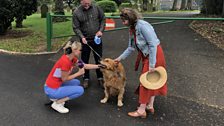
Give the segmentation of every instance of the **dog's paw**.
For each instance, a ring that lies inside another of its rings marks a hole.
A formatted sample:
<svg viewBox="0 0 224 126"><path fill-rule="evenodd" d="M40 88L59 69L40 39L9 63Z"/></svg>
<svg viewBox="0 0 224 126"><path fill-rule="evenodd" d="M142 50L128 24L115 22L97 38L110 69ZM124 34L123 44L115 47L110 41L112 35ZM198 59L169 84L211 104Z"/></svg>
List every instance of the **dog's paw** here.
<svg viewBox="0 0 224 126"><path fill-rule="evenodd" d="M103 99L99 102L103 103L106 103L108 99L106 98Z"/></svg>
<svg viewBox="0 0 224 126"><path fill-rule="evenodd" d="M117 105L120 107L124 106L123 105L122 101L118 101Z"/></svg>

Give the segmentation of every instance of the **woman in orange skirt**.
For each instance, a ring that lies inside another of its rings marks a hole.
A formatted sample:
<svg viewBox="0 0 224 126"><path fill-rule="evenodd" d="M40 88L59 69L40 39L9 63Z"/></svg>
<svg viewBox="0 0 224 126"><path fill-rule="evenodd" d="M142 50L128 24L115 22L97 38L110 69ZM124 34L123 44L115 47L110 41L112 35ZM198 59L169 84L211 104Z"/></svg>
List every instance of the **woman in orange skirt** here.
<svg viewBox="0 0 224 126"><path fill-rule="evenodd" d="M166 65L164 56L162 48L160 44L160 42L152 26L147 22L141 19L141 15L136 11L132 9L128 8L123 8L120 15L123 24L129 27L129 43L127 48L119 57L114 60L118 62L119 62L124 59L131 54L134 50L138 50L138 54L135 66L135 70L137 70L140 62L142 59L142 69L141 74L145 73L146 72L151 72L155 71L155 68L159 66L166 68ZM139 95L139 104L140 104L137 110L132 112L129 112L128 115L132 117L139 117L146 118L147 114L146 115L146 110L150 111L153 115L154 113L154 102L155 96L160 95L166 96L167 92L167 84L165 84L160 88L155 90L151 90L144 87L143 87L141 83L140 82L137 92Z"/></svg>

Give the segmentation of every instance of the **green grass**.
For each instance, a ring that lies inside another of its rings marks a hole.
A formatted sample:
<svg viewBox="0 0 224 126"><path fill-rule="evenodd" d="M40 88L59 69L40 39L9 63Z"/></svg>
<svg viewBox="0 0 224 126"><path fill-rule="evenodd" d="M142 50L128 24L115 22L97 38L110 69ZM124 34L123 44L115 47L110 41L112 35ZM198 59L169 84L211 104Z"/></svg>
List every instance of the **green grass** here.
<svg viewBox="0 0 224 126"><path fill-rule="evenodd" d="M12 23L13 27L14 28L10 31L7 32L10 33L5 36L0 36L0 49L4 49L9 51L24 52L30 52L28 53L35 52L42 52L47 51L46 31L46 18L41 18L41 14L33 14L23 21L23 24L24 28L15 28L15 22ZM72 25L71 18L67 18L70 20L65 22L59 23L53 23L53 36L57 36L70 35L74 34L72 29ZM52 39L52 51L56 51L68 40L68 36L64 38L56 39ZM11 31L12 32L16 35L17 34L28 34L27 36L23 37L14 37L10 36Z"/></svg>
<svg viewBox="0 0 224 126"><path fill-rule="evenodd" d="M4 49L9 51L24 52L30 52L28 53L35 52L42 52L47 51L46 28L46 18L41 18L41 14L33 14L33 15L26 17L28 18L23 21L23 24L24 28L15 28L15 22L13 22L13 29L8 31L8 32L9 33L4 36L0 36L0 49ZM68 20L69 21L58 23L53 23L53 37L74 35L72 28L72 19L71 17L67 17ZM52 39L52 51L55 51L62 47L63 44L70 38L68 37L64 37L62 38ZM173 12L167 11L169 12L163 11L153 12L155 13L173 13L178 12L176 13L181 13L181 11L171 11ZM111 16L112 13L105 13L106 16ZM118 16L120 12L115 12L114 15ZM70 16L71 16L70 12L65 15ZM18 34L20 34L24 37L18 37ZM14 36L9 36L12 32ZM151 12L143 12L146 13L153 13ZM17 37L13 37L16 36L17 34Z"/></svg>
<svg viewBox="0 0 224 126"><path fill-rule="evenodd" d="M41 18L41 14L33 14L33 15L26 17L28 18L23 21L23 27L25 28L15 28L15 22L12 23L13 27L12 31L8 31L9 35L5 35L8 37L0 36L0 49L4 49L9 51L24 52L29 53L38 52L42 52L47 51L46 23L46 18ZM64 22L57 23L53 23L53 37L74 35L72 34L74 34L72 27L72 19L71 17L67 17L68 21ZM62 45L70 38L68 37L64 37L62 38L52 39L52 51L55 51L62 47ZM17 38L9 36L11 32L16 32L15 34L19 33L21 34L25 34L29 33L30 34L26 36ZM71 16L71 14L66 13L67 16ZM107 15L111 15L111 13L109 14L105 14Z"/></svg>
<svg viewBox="0 0 224 126"><path fill-rule="evenodd" d="M39 14L34 14L28 17L23 22L23 26L35 31L39 31L41 33L45 34L46 32L46 19L44 18L39 17L42 15ZM12 24L15 25L15 23Z"/></svg>
<svg viewBox="0 0 224 126"><path fill-rule="evenodd" d="M70 18L66 18L70 20L69 21L58 23L54 23L53 26L53 37L67 35L71 35L75 33L73 33L72 24L72 19Z"/></svg>

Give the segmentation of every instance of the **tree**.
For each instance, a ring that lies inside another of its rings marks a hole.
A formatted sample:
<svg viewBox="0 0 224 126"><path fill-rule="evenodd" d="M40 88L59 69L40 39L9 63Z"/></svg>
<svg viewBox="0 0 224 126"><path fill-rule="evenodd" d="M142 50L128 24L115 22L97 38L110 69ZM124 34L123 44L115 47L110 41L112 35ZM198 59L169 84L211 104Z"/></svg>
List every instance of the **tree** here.
<svg viewBox="0 0 224 126"><path fill-rule="evenodd" d="M178 8L177 4L178 0L174 0L173 5L171 10L174 11L178 10Z"/></svg>
<svg viewBox="0 0 224 126"><path fill-rule="evenodd" d="M208 14L222 15L223 9L223 0L203 0L202 4L201 13L209 15Z"/></svg>
<svg viewBox="0 0 224 126"><path fill-rule="evenodd" d="M222 18L224 18L224 2L223 0L223 4L222 13Z"/></svg>
<svg viewBox="0 0 224 126"><path fill-rule="evenodd" d="M154 6L154 0L151 0L150 3L150 8L149 8L151 12L153 10Z"/></svg>
<svg viewBox="0 0 224 126"><path fill-rule="evenodd" d="M0 3L0 35L4 35L9 27L11 26L11 22L13 22L14 18L14 12L16 11L15 8L15 4L12 3L15 3L11 0L1 0Z"/></svg>
<svg viewBox="0 0 224 126"><path fill-rule="evenodd" d="M18 5L17 8L18 11L15 12L16 23L16 27L19 28L23 27L22 23L24 19L26 19L27 16L31 15L37 11L37 0L15 0L16 4Z"/></svg>
<svg viewBox="0 0 224 126"><path fill-rule="evenodd" d="M14 20L15 17L16 19L16 26L22 26L22 22L26 17L27 16L31 15L32 13L36 12L37 8L37 1L35 0L0 0L0 34L5 34L10 26L11 26L11 22L15 21Z"/></svg>
<svg viewBox="0 0 224 126"><path fill-rule="evenodd" d="M143 11L147 11L148 9L148 0L143 0Z"/></svg>
<svg viewBox="0 0 224 126"><path fill-rule="evenodd" d="M122 2L122 0L114 0L112 0L116 2L115 3L117 4L118 8Z"/></svg>
<svg viewBox="0 0 224 126"><path fill-rule="evenodd" d="M193 1L192 0L188 0L187 3L187 8L188 10L192 10L192 3Z"/></svg>
<svg viewBox="0 0 224 126"><path fill-rule="evenodd" d="M37 5L40 6L43 4L49 4L53 3L54 0L37 0Z"/></svg>
<svg viewBox="0 0 224 126"><path fill-rule="evenodd" d="M67 3L69 8L72 9L72 2L73 4L74 0L62 0L65 1Z"/></svg>
<svg viewBox="0 0 224 126"><path fill-rule="evenodd" d="M186 10L187 8L187 0L182 0L181 3L180 11L181 10Z"/></svg>
<svg viewBox="0 0 224 126"><path fill-rule="evenodd" d="M156 11L160 9L160 5L161 1L159 0L151 0L152 10L155 11Z"/></svg>

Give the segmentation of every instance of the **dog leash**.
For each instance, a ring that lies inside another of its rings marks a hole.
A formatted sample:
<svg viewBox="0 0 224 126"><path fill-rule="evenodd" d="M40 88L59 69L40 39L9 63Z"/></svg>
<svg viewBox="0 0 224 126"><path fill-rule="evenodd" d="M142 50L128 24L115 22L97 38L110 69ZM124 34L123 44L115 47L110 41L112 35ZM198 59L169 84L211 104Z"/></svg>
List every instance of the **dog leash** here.
<svg viewBox="0 0 224 126"><path fill-rule="evenodd" d="M87 43L86 43L88 47L89 45L89 47L100 59L99 63L102 59L102 58L91 46ZM100 64L99 67L102 68L106 68L106 66L102 64Z"/></svg>
<svg viewBox="0 0 224 126"><path fill-rule="evenodd" d="M101 61L102 57L91 47L88 43L89 42L85 43L88 45L86 46L90 46L89 47L100 59Z"/></svg>

